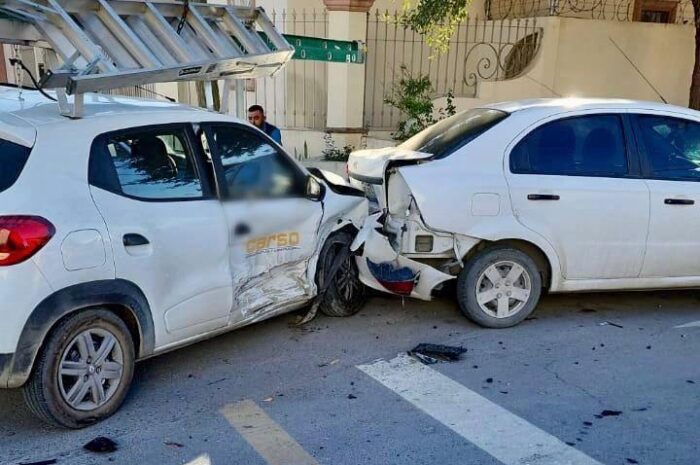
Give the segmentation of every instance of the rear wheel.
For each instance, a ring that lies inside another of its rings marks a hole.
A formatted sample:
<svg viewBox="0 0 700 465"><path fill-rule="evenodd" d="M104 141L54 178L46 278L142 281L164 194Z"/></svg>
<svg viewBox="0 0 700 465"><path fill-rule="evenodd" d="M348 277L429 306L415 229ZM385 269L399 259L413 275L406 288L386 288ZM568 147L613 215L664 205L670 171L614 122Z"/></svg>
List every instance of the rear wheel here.
<svg viewBox="0 0 700 465"><path fill-rule="evenodd" d="M517 249L506 247L493 247L484 250L468 261L458 278L458 299L461 311L468 317L479 325L492 328L504 328L518 324L534 311L541 295L542 281L540 272L534 260L525 253Z"/></svg>
<svg viewBox="0 0 700 465"><path fill-rule="evenodd" d="M362 308L367 298L367 292L365 286L359 281L359 275L354 256L348 252L354 236L348 232L343 231L332 235L325 243L320 255L317 276L317 282L319 286L319 292L323 291L324 286L328 286L325 293L321 298L320 309L323 314L333 317L345 317L354 315ZM337 260L342 260L334 276L329 276Z"/></svg>
<svg viewBox="0 0 700 465"><path fill-rule="evenodd" d="M91 425L113 414L122 403L128 391L133 376L135 357L134 346L129 330L121 319L107 310L95 309L81 312L71 316L60 322L50 333L37 359L31 378L24 387L24 398L35 415L46 422L58 426L77 429Z"/></svg>

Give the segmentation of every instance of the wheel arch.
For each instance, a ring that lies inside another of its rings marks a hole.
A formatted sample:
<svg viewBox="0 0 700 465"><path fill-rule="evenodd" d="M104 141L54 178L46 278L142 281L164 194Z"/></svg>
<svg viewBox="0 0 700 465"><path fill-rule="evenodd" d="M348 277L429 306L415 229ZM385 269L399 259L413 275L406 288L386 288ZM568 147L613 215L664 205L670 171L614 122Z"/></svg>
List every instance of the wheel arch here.
<svg viewBox="0 0 700 465"><path fill-rule="evenodd" d="M43 300L33 311L27 320L20 336L16 351L10 363L7 387L18 388L25 384L31 374L37 355L44 345L49 332L64 318L83 310L96 307L102 307L114 312L128 327L134 340L137 359L143 358L153 354L155 345L155 330L149 304L144 294L133 282L118 279L87 282L61 289Z"/></svg>
<svg viewBox="0 0 700 465"><path fill-rule="evenodd" d="M510 247L525 253L533 259L538 267L541 275L543 288L550 290L553 286L553 270L551 261L545 251L535 243L523 239L509 238L508 239L492 240L482 240L475 246L471 248L463 258L463 262L465 263L482 251L488 248L499 246Z"/></svg>

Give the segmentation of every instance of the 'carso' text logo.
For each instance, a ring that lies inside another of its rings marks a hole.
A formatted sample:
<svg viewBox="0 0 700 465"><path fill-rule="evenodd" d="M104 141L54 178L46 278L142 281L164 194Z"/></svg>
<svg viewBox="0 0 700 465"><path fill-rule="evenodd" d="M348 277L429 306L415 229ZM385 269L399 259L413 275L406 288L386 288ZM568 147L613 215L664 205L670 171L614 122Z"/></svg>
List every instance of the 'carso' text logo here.
<svg viewBox="0 0 700 465"><path fill-rule="evenodd" d="M286 233L277 233L262 237L249 240L246 244L246 253L249 255L257 254L262 252L271 251L287 248L295 248L299 246L300 240L300 236L298 232L290 232Z"/></svg>

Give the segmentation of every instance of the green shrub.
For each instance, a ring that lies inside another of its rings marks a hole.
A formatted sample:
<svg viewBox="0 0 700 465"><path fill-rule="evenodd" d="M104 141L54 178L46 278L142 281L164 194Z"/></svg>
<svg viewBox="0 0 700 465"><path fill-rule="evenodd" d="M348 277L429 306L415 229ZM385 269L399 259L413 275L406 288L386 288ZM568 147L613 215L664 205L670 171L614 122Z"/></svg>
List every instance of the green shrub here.
<svg viewBox="0 0 700 465"><path fill-rule="evenodd" d="M384 102L396 108L401 112L402 116L398 129L392 136L395 140L404 141L443 118L451 116L457 112L454 103L454 96L452 90L447 92L447 106L434 111L433 96L434 91L429 76L425 75L413 76L404 65L401 68L402 76L400 80L394 84L391 95L385 97ZM436 113L439 118L434 118Z"/></svg>

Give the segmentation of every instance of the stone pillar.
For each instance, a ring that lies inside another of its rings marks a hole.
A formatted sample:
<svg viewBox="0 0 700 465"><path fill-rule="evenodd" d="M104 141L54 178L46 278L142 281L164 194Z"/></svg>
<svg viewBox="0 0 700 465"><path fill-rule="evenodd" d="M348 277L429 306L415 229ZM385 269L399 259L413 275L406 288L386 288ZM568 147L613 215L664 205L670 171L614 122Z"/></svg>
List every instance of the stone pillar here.
<svg viewBox="0 0 700 465"><path fill-rule="evenodd" d="M359 148L364 130L364 117L365 65L340 63L328 63L327 131L332 134L337 146L341 147L349 145ZM360 40L366 43L367 39L367 13L375 0L323 0L329 12L328 21L329 39L342 40Z"/></svg>

